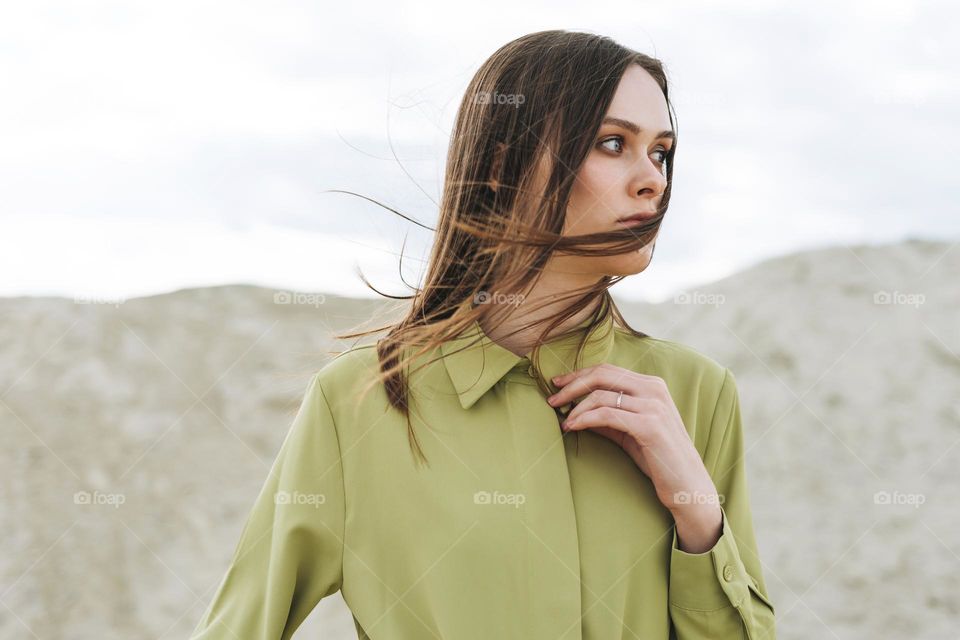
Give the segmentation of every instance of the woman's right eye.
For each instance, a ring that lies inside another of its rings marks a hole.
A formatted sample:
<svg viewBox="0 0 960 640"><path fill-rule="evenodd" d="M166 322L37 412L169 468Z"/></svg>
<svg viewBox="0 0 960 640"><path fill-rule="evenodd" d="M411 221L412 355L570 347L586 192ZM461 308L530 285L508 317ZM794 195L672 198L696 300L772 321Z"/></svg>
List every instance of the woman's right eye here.
<svg viewBox="0 0 960 640"><path fill-rule="evenodd" d="M599 145L604 145L611 142L616 142L621 145L621 149L616 150L617 153L622 150L623 140L623 136L613 136L599 142ZM614 151L608 147L604 147L609 150Z"/></svg>

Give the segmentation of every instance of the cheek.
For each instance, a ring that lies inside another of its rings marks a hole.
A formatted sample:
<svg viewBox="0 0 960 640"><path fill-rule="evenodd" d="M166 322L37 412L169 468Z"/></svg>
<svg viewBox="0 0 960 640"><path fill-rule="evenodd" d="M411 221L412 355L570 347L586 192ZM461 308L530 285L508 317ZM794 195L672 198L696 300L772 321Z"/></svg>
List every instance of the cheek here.
<svg viewBox="0 0 960 640"><path fill-rule="evenodd" d="M588 160L581 168L571 193L570 204L565 228L572 234L588 233L590 228L606 220L609 216L609 207L603 205L605 199L609 199L613 196L614 190L615 172L600 158Z"/></svg>

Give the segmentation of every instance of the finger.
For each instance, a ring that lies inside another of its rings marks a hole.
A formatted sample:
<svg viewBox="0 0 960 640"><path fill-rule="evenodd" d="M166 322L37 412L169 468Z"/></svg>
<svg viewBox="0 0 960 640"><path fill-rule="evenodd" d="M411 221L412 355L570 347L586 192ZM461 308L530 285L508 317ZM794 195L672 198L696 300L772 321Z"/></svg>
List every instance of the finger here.
<svg viewBox="0 0 960 640"><path fill-rule="evenodd" d="M565 432L578 431L595 427L609 427L634 436L637 428L631 417L636 417L637 414L607 406L602 406L587 411L572 419L565 420L562 427Z"/></svg>
<svg viewBox="0 0 960 640"><path fill-rule="evenodd" d="M578 378L592 374L599 370L606 370L616 372L622 375L630 376L636 379L650 381L663 381L661 377L642 373L614 365L610 363L600 363L600 364L582 368L577 370L556 376L550 380L557 386L563 386Z"/></svg>
<svg viewBox="0 0 960 640"><path fill-rule="evenodd" d="M599 389L608 389L618 392L622 390L626 393L631 392L630 377L632 372L606 363L582 370L588 372L579 375L575 372L566 375L576 375L576 377L569 378L561 377L562 386L557 393L547 399L552 406L561 406Z"/></svg>
<svg viewBox="0 0 960 640"><path fill-rule="evenodd" d="M552 380L556 385L561 386L567 383L571 380L579 376L590 372L596 369L603 364L599 365L595 365L579 369L553 377Z"/></svg>
<svg viewBox="0 0 960 640"><path fill-rule="evenodd" d="M602 406L610 406L615 408L620 392L601 389L592 392L579 402L574 407L567 415L568 420L589 410ZM625 392L621 402L621 408L627 411L636 412L639 406L633 403L634 398Z"/></svg>
<svg viewBox="0 0 960 640"><path fill-rule="evenodd" d="M608 364L602 364L594 367L573 372L562 378L563 387L555 394L547 399L548 403L556 408L598 389L607 389L617 392L621 390L637 398L645 398L670 397L666 383L661 377L641 374Z"/></svg>

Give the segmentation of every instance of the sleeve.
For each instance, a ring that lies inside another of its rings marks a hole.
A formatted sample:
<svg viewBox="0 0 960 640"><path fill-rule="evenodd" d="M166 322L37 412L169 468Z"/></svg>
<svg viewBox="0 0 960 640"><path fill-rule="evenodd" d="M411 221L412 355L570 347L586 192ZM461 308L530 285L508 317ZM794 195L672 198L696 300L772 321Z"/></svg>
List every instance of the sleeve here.
<svg viewBox="0 0 960 640"><path fill-rule="evenodd" d="M775 640L775 611L765 587L754 533L744 461L743 433L738 393L734 376L727 368L712 421L704 460L721 500L722 533L712 549L698 554L686 553L679 548L677 532L674 525L669 582L669 609L677 640L724 639Z"/></svg>
<svg viewBox="0 0 960 640"><path fill-rule="evenodd" d="M274 640L291 638L295 631L322 598L339 590L342 584L342 570L345 502L339 441L332 415L320 384L319 373L313 376L291 426L243 528L229 567L205 613L190 637L194 640Z"/></svg>

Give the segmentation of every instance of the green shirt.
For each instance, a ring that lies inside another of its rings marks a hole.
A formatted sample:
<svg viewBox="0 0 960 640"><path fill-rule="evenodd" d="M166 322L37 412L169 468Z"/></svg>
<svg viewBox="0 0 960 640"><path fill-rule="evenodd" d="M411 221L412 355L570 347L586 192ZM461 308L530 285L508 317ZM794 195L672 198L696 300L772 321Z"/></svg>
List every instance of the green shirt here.
<svg viewBox="0 0 960 640"><path fill-rule="evenodd" d="M490 340L478 324L439 348L445 357L411 377L412 422L430 467L415 464L403 416L389 405L383 385L376 386L360 403L358 390L379 370L374 345L359 346L339 355L312 376L297 414L244 527L227 573L191 637L197 639L288 639L321 599L340 590L362 640L457 640L774 639L774 610L764 584L750 510L738 393L732 372L689 347L663 339L634 337L608 320L592 331L581 362L574 363L578 336L551 340L541 347L537 363L545 379L603 361L664 379L686 427L722 498L723 533L711 550L695 555L679 550L672 514L658 501L651 481L616 443L588 430L565 434L531 375L531 362Z"/></svg>

